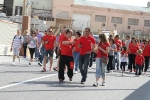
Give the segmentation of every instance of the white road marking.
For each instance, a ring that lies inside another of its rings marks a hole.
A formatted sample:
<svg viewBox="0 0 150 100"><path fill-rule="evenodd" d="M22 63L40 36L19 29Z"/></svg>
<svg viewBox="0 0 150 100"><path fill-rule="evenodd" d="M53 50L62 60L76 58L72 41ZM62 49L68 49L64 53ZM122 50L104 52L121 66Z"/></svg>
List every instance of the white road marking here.
<svg viewBox="0 0 150 100"><path fill-rule="evenodd" d="M10 87L16 86L22 84L33 81L45 78L57 75L58 74L50 74L52 75L43 76L41 77L28 80L17 83L4 86L0 87L0 90Z"/></svg>

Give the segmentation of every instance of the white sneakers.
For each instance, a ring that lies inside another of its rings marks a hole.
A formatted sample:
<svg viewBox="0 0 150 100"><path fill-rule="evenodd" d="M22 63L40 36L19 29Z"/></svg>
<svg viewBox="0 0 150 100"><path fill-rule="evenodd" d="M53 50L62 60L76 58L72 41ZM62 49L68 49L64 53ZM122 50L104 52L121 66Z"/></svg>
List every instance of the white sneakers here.
<svg viewBox="0 0 150 100"><path fill-rule="evenodd" d="M14 63L13 61L11 65L15 65L15 61Z"/></svg>
<svg viewBox="0 0 150 100"><path fill-rule="evenodd" d="M79 71L75 71L74 74L77 74L78 72Z"/></svg>

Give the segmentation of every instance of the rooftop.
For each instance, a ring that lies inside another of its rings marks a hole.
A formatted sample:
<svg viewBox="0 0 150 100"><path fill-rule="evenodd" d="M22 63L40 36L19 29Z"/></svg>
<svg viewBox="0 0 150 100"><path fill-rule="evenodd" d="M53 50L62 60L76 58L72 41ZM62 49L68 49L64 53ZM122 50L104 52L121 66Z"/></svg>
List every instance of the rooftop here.
<svg viewBox="0 0 150 100"><path fill-rule="evenodd" d="M75 5L88 6L96 7L103 8L115 9L122 10L134 11L141 12L148 12L149 13L150 12L150 8L146 7L134 6L129 5L117 4L109 3L101 2L86 0L74 0L74 3Z"/></svg>

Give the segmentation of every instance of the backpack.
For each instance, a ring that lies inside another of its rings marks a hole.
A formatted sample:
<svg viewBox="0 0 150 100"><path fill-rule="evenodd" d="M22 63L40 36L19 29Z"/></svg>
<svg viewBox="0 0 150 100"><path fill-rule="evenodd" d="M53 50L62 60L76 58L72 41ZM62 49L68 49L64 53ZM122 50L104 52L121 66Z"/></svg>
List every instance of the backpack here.
<svg viewBox="0 0 150 100"><path fill-rule="evenodd" d="M14 40L15 39L17 35L15 35L13 39ZM22 38L22 36L20 36L20 41Z"/></svg>

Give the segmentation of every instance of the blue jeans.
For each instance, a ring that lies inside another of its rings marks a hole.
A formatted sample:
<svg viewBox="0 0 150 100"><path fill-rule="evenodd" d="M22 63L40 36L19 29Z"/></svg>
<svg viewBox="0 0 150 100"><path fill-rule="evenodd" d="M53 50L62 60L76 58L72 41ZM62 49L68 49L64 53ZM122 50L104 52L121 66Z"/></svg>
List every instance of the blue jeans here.
<svg viewBox="0 0 150 100"><path fill-rule="evenodd" d="M119 68L121 62L120 57L121 59L121 55L120 52L115 52L116 60L117 62L117 66L115 67Z"/></svg>
<svg viewBox="0 0 150 100"><path fill-rule="evenodd" d="M108 65L101 62L101 58L96 58L96 75L94 75L98 78L103 77L101 78L105 78L105 69L107 66Z"/></svg>
<svg viewBox="0 0 150 100"><path fill-rule="evenodd" d="M86 54L84 55L80 55L79 60L79 68L81 73L82 79L82 81L86 81L88 68L89 64L90 54Z"/></svg>
<svg viewBox="0 0 150 100"><path fill-rule="evenodd" d="M36 46L35 51L35 58L39 58L39 50Z"/></svg>
<svg viewBox="0 0 150 100"><path fill-rule="evenodd" d="M45 48L42 47L40 51L41 52L40 63L44 62L43 61L44 56Z"/></svg>
<svg viewBox="0 0 150 100"><path fill-rule="evenodd" d="M79 61L80 53L78 52L73 52L74 61L75 65L75 71L78 71Z"/></svg>

